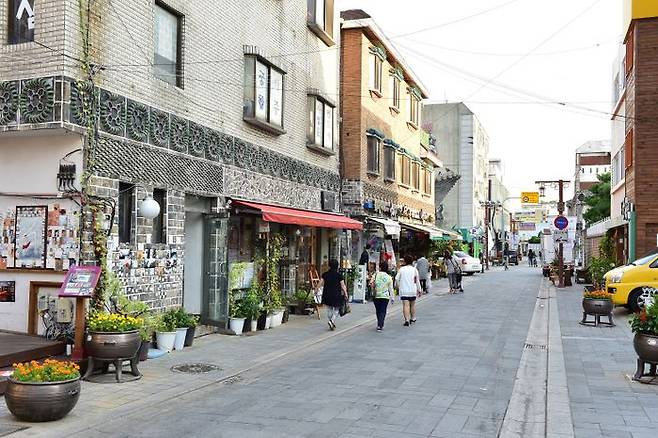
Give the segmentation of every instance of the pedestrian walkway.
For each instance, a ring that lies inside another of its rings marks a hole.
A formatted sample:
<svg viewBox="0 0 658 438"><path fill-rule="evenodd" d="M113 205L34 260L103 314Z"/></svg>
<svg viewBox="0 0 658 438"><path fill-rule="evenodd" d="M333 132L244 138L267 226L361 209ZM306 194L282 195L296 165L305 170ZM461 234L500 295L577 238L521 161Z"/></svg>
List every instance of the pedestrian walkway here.
<svg viewBox="0 0 658 438"><path fill-rule="evenodd" d="M578 323L582 318L582 286L576 286L557 290L562 338L571 410L576 438L603 437L626 438L658 438L658 384L647 385L632 381L630 378L634 373L636 365L636 355L632 343L633 336L628 321L628 311L622 307L614 310L615 327L601 326L597 327L583 326Z"/></svg>
<svg viewBox="0 0 658 438"><path fill-rule="evenodd" d="M221 382L230 381L246 371L260 367L287 356L292 355L336 337L341 337L362 326L375 328L375 312L371 303L352 305L352 312L337 321L337 331L328 332L323 310L321 321L315 316L291 316L289 322L275 329L259 332L255 335L238 337L215 334L196 339L193 346L140 364L140 370L144 376L139 381L107 385L82 382L81 396L76 409L64 419L52 424L28 424L15 421L4 405L4 399L0 401L0 432L14 430L18 426L28 426L28 430L24 432L25 436L65 436L82 431L94 425L137 412L148 406L158 405L186 394ZM209 364L218 367L217 371L201 374L174 373L171 368L178 365L198 363ZM419 303L447 294L448 290L447 280L434 280L431 294L422 297ZM397 301L389 310L388 322L401 320L401 304Z"/></svg>

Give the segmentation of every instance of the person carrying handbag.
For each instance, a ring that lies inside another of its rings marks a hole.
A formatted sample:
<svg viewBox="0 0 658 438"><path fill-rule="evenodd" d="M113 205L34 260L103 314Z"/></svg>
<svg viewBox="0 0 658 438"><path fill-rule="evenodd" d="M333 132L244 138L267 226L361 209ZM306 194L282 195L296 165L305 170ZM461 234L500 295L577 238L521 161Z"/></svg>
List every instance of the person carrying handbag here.
<svg viewBox="0 0 658 438"><path fill-rule="evenodd" d="M444 265L445 265L450 287L450 293L454 294L458 292L464 292L461 283L462 271L459 265L459 261L456 257L452 255L450 251L446 250L444 253Z"/></svg>
<svg viewBox="0 0 658 438"><path fill-rule="evenodd" d="M335 330L336 326L335 322L342 309L345 309L348 299L348 295L347 290L343 276L338 272L338 261L334 259L329 261L329 270L323 273L318 287L322 289L322 304L326 306L327 312L328 325L330 330Z"/></svg>
<svg viewBox="0 0 658 438"><path fill-rule="evenodd" d="M379 264L380 270L372 275L371 286L374 295L373 302L376 310L377 322L377 332L382 332L389 302L392 304L394 300L393 278L388 274L388 262L383 261Z"/></svg>

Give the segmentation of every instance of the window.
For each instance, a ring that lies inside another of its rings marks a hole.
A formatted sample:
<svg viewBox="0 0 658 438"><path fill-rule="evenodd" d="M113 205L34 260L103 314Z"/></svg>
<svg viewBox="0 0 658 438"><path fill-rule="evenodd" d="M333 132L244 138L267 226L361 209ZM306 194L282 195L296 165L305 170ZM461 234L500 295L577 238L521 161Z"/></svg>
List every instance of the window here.
<svg viewBox="0 0 658 438"><path fill-rule="evenodd" d="M367 138L367 171L370 173L379 174L380 170L380 156L379 158L381 140L377 137L369 135Z"/></svg>
<svg viewBox="0 0 658 438"><path fill-rule="evenodd" d="M334 0L307 0L307 23L310 29L321 39L328 45L333 45L334 17Z"/></svg>
<svg viewBox="0 0 658 438"><path fill-rule="evenodd" d="M411 162L410 158L406 155L402 155L401 160L401 183L404 185L409 186L411 177Z"/></svg>
<svg viewBox="0 0 658 438"><path fill-rule="evenodd" d="M35 15L34 4L34 0L9 0L8 29L8 40L9 44L17 44L34 41ZM21 12L19 15L19 9Z"/></svg>
<svg viewBox="0 0 658 438"><path fill-rule="evenodd" d="M134 209L134 185L126 183L119 183L119 190L118 202L119 212L119 220L118 224L119 232L119 243L131 243L131 238Z"/></svg>
<svg viewBox="0 0 658 438"><path fill-rule="evenodd" d="M420 104L420 100L414 93L410 92L409 94L410 100L410 116L409 120L415 127L419 126Z"/></svg>
<svg viewBox="0 0 658 438"><path fill-rule="evenodd" d="M401 80L395 75L390 75L391 98L391 107L399 110L400 106L400 86Z"/></svg>
<svg viewBox="0 0 658 438"><path fill-rule="evenodd" d="M432 191L433 175L433 171L430 169L426 169L425 172L425 176L424 193L428 195L431 195Z"/></svg>
<svg viewBox="0 0 658 438"><path fill-rule="evenodd" d="M612 163L612 186L616 185L620 182L625 178L625 165L624 160L625 156L625 149L622 145L622 147L613 158Z"/></svg>
<svg viewBox="0 0 658 438"><path fill-rule="evenodd" d="M156 3L154 7L155 19L154 71L156 77L172 85L182 87L183 83L182 78L181 58L182 48L181 42L182 38L182 17L160 3Z"/></svg>
<svg viewBox="0 0 658 438"><path fill-rule="evenodd" d="M165 233L166 227L165 217L166 207L166 191L161 189L153 189L153 199L159 204L160 208L160 212L157 217L153 218L152 229L152 234L151 243L155 244L166 243L166 237Z"/></svg>
<svg viewBox="0 0 658 438"><path fill-rule="evenodd" d="M243 117L245 121L276 134L283 134L283 98L284 72L275 67L259 57L253 56L246 56L245 61L244 73L245 83L243 110Z"/></svg>
<svg viewBox="0 0 658 438"><path fill-rule="evenodd" d="M624 145L625 153L624 162L625 160L625 170L632 166L633 162L633 129L631 129L626 136Z"/></svg>
<svg viewBox="0 0 658 438"><path fill-rule="evenodd" d="M369 79L369 88L374 91L381 95L382 89L382 76L383 60L379 54L380 53L370 53L369 58L369 68L370 72Z"/></svg>
<svg viewBox="0 0 658 438"><path fill-rule="evenodd" d="M627 77L633 69L634 63L634 35L635 33L633 28L629 33L625 48L626 48L625 65L625 73Z"/></svg>
<svg viewBox="0 0 658 438"><path fill-rule="evenodd" d="M395 181L395 166L396 152L394 148L390 146L384 146L384 179L391 181Z"/></svg>
<svg viewBox="0 0 658 438"><path fill-rule="evenodd" d="M333 152L334 144L334 106L328 103L319 97L310 95L308 98L309 122L308 143L310 145L325 148Z"/></svg>
<svg viewBox="0 0 658 438"><path fill-rule="evenodd" d="M418 162L414 161L412 165L412 186L414 190L419 190L420 188L420 165Z"/></svg>

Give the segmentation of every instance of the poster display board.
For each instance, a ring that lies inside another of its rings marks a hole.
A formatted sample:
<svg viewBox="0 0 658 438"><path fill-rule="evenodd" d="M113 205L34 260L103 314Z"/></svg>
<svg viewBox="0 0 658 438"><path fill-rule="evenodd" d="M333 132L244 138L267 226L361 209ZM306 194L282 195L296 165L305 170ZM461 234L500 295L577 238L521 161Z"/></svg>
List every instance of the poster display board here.
<svg viewBox="0 0 658 438"><path fill-rule="evenodd" d="M72 266L66 276L59 293L59 297L72 297L91 298L100 276L101 268L98 266Z"/></svg>

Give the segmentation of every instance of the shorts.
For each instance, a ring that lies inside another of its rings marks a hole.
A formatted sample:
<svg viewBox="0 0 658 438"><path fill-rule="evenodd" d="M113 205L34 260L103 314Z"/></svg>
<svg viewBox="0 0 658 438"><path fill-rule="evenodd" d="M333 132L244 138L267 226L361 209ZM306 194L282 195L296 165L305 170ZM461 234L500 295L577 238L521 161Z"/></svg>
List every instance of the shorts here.
<svg viewBox="0 0 658 438"><path fill-rule="evenodd" d="M403 296L399 298L404 301L415 301L417 297L415 296Z"/></svg>

